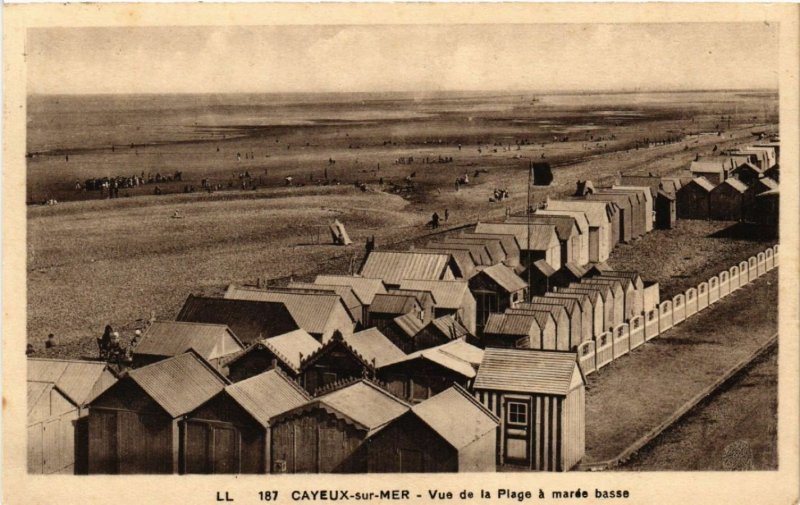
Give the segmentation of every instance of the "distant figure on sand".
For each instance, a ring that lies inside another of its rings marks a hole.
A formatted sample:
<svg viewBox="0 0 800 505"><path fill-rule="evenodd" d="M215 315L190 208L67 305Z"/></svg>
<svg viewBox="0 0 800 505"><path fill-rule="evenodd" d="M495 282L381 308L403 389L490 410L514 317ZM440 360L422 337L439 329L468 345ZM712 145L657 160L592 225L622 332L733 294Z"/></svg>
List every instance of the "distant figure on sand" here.
<svg viewBox="0 0 800 505"><path fill-rule="evenodd" d="M444 218L445 224L448 221L449 217L449 209L445 209L444 214Z"/></svg>
<svg viewBox="0 0 800 505"><path fill-rule="evenodd" d="M434 213L432 216L431 224L433 229L435 229L439 227L439 221L440 219L438 213Z"/></svg>

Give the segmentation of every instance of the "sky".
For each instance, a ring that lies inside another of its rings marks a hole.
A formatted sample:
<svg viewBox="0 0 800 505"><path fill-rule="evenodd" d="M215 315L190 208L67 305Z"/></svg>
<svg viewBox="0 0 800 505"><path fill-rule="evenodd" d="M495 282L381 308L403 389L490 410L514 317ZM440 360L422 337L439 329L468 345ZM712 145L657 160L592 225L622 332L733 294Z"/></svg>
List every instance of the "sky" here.
<svg viewBox="0 0 800 505"><path fill-rule="evenodd" d="M778 89L778 27L760 23L677 23L673 24L563 24L292 26L36 28L28 30L25 48L28 94L145 93L231 93L441 91L526 91L740 89Z"/></svg>

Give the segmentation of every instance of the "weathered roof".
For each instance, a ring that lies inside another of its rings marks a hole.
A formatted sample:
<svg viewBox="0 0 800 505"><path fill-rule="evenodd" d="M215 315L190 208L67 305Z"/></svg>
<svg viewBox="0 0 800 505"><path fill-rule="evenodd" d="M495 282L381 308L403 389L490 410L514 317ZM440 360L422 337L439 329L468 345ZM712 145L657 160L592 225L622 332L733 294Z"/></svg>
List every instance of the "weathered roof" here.
<svg viewBox="0 0 800 505"><path fill-rule="evenodd" d="M435 306L446 309L457 309L461 307L464 302L464 298L469 292L468 282L464 280L419 280L403 279L400 284L400 289L420 290L424 290L432 292L435 299Z"/></svg>
<svg viewBox="0 0 800 505"><path fill-rule="evenodd" d="M562 307L552 306L546 306L536 308L519 306L506 309L505 315L509 317L523 315L531 316L536 320L537 324L540 329L546 328L549 323L555 324L555 320L558 313L555 309L566 310Z"/></svg>
<svg viewBox="0 0 800 505"><path fill-rule="evenodd" d="M737 179L733 178L728 178L715 188L714 187L714 191L720 190L724 184L732 188L736 191L742 194L747 193L748 187L744 183Z"/></svg>
<svg viewBox="0 0 800 505"><path fill-rule="evenodd" d="M325 285L316 283L298 282L292 282L288 284L288 288L308 290L311 292L315 291L332 292L339 296L353 319L362 311L362 303L355 293L351 286L343 285Z"/></svg>
<svg viewBox="0 0 800 505"><path fill-rule="evenodd" d="M409 294L382 293L375 296L370 307L370 313L389 314L406 314L414 311L416 307L421 305L416 296Z"/></svg>
<svg viewBox="0 0 800 505"><path fill-rule="evenodd" d="M583 308L584 304L588 303L592 303L591 297L586 293L567 293L560 291L556 292L551 292L545 293L545 298L564 299L571 299L576 301Z"/></svg>
<svg viewBox="0 0 800 505"><path fill-rule="evenodd" d="M326 405L354 421L364 429L371 430L376 428L401 415L409 409L409 405L403 401L369 381L361 380L352 384L319 397L311 402Z"/></svg>
<svg viewBox="0 0 800 505"><path fill-rule="evenodd" d="M72 402L76 405L82 407L90 402L117 381L114 375L110 372L106 363L97 361L46 359L29 358L27 362L27 382L47 383L56 387Z"/></svg>
<svg viewBox="0 0 800 505"><path fill-rule="evenodd" d="M437 349L441 352L448 354L471 364L473 367L477 368L482 361L484 350L467 342L463 337L438 346Z"/></svg>
<svg viewBox="0 0 800 505"><path fill-rule="evenodd" d="M575 353L539 351L539 350L487 348L484 353L484 359L478 371L473 387L478 390L492 390L524 393L547 394L564 396L570 391L573 375L577 366Z"/></svg>
<svg viewBox="0 0 800 505"><path fill-rule="evenodd" d="M269 349L294 370L299 371L302 359L316 352L322 345L304 329L299 329L285 334L261 340L263 341L259 342Z"/></svg>
<svg viewBox="0 0 800 505"><path fill-rule="evenodd" d="M574 276L579 279L585 276L587 272L586 268L577 264L577 263L570 261L561 266L562 268L567 270Z"/></svg>
<svg viewBox="0 0 800 505"><path fill-rule="evenodd" d="M714 185L704 177L696 177L691 180L689 184L683 186L684 188L689 185L693 184L701 188L707 192L714 190Z"/></svg>
<svg viewBox="0 0 800 505"><path fill-rule="evenodd" d="M637 187L647 187L650 191L652 196L654 197L659 188L661 183L661 178L657 176L646 175L621 175L620 179L620 186Z"/></svg>
<svg viewBox="0 0 800 505"><path fill-rule="evenodd" d="M669 191L663 189L659 189L656 196L660 196L669 200L673 200L674 201L676 199L674 191L675 190Z"/></svg>
<svg viewBox="0 0 800 505"><path fill-rule="evenodd" d="M225 392L230 396L259 422L264 427L269 426L270 418L300 406L308 402L311 398L299 385L289 378L278 369L273 369L225 387Z"/></svg>
<svg viewBox="0 0 800 505"><path fill-rule="evenodd" d="M591 201L582 199L578 200L547 200L547 210L558 210L581 211L585 213L589 226L594 227L601 227L606 225L610 222L615 211L613 202Z"/></svg>
<svg viewBox="0 0 800 505"><path fill-rule="evenodd" d="M481 273L487 275L496 283L508 292L512 293L526 288L529 285L505 265L499 264L488 267L481 271Z"/></svg>
<svg viewBox="0 0 800 505"><path fill-rule="evenodd" d="M484 327L484 334L516 336L529 336L532 332L532 328L535 328L535 332L541 332L541 326L537 320L533 313L523 313L525 314L490 313Z"/></svg>
<svg viewBox="0 0 800 505"><path fill-rule="evenodd" d="M467 378L471 378L475 377L475 366L470 362L458 355L458 349L455 349L456 352L449 352L446 348L443 351L443 347L450 344L448 343L440 346L424 349L410 354L400 359L385 364L383 368L406 363L417 360L422 360L430 362L457 373L462 376Z"/></svg>
<svg viewBox="0 0 800 505"><path fill-rule="evenodd" d="M494 239L482 237L466 237L462 235L461 236L445 238L441 241L447 244L463 244L481 247L488 253L489 264L493 264L501 262L506 259L506 254L501 241L498 237Z"/></svg>
<svg viewBox="0 0 800 505"><path fill-rule="evenodd" d="M563 219L571 219L578 230L579 235L588 233L589 224L585 211L567 210L541 209L536 211L532 217L538 216L546 218L565 220Z"/></svg>
<svg viewBox="0 0 800 505"><path fill-rule="evenodd" d="M226 324L243 343L249 344L265 338L280 335L299 328L291 314L283 303L220 298L200 297L190 295L187 299L176 319L182 321L222 324Z"/></svg>
<svg viewBox="0 0 800 505"><path fill-rule="evenodd" d="M627 271L608 269L603 269L600 273L600 277L619 277L629 279L632 283L636 283L638 279L639 280L643 280L641 276L638 272L634 271Z"/></svg>
<svg viewBox="0 0 800 505"><path fill-rule="evenodd" d="M683 179L679 177L663 177L661 181L661 188L668 193L674 195L677 191L681 189L685 183ZM687 182L692 179L688 178Z"/></svg>
<svg viewBox="0 0 800 505"><path fill-rule="evenodd" d="M449 254L440 254L420 252L372 251L367 258L361 270L361 275L365 277L379 278L390 284L399 284L402 279L419 279L436 280L444 278L445 273L451 261Z"/></svg>
<svg viewBox="0 0 800 505"><path fill-rule="evenodd" d="M439 241L431 241L426 244L424 248L430 250L441 251L450 254L457 251L463 251L468 252L472 261L477 265L487 265L491 264L489 253L484 246L477 244L453 243L447 243Z"/></svg>
<svg viewBox="0 0 800 505"><path fill-rule="evenodd" d="M127 375L138 385L172 417L176 418L193 410L224 389L227 384L226 380L192 351L139 368L131 370Z"/></svg>
<svg viewBox="0 0 800 505"><path fill-rule="evenodd" d="M409 337L414 337L426 326L415 313L408 313L401 316L395 317L393 321L397 328Z"/></svg>
<svg viewBox="0 0 800 505"><path fill-rule="evenodd" d="M435 296L431 290L425 289L408 289L400 287L401 288L394 288L389 290L390 295L391 294L410 295L415 297L420 304L424 306L429 303L436 305L437 301Z"/></svg>
<svg viewBox="0 0 800 505"><path fill-rule="evenodd" d="M543 276L548 278L556 274L556 270L548 263L544 260L540 260L534 261L530 268L532 268L537 271Z"/></svg>
<svg viewBox="0 0 800 505"><path fill-rule="evenodd" d="M376 328L370 328L345 337L345 341L355 350L370 362L374 363L375 367L379 367L386 363L405 357L405 353L391 342L387 337Z"/></svg>
<svg viewBox="0 0 800 505"><path fill-rule="evenodd" d="M592 295L590 299L594 304L598 297L603 300L605 300L604 290L598 289L597 286L584 285L576 284L580 287L574 287L558 288L557 294L575 294Z"/></svg>
<svg viewBox="0 0 800 505"><path fill-rule="evenodd" d="M514 234L522 250L545 251L554 247L558 247L558 240L554 225L544 224L506 223L485 223L479 222L476 226L475 231L479 233L509 233ZM530 243L530 249L527 247Z"/></svg>
<svg viewBox="0 0 800 505"><path fill-rule="evenodd" d="M727 170L731 169L733 164L730 159L725 158L713 160L705 159L694 161L692 161L689 168L692 173L710 173L723 174L727 168Z"/></svg>
<svg viewBox="0 0 800 505"><path fill-rule="evenodd" d="M370 305L376 293L386 293L386 287L382 279L356 276L334 275L318 275L315 280L315 284L350 286L360 300L364 305Z"/></svg>
<svg viewBox="0 0 800 505"><path fill-rule="evenodd" d="M467 250L453 249L444 250L439 248L430 249L424 247L414 248L414 251L422 253L427 253L440 254L445 253L450 254L453 261L461 273L460 277L469 278L476 268L476 263L472 255L471 251Z"/></svg>
<svg viewBox="0 0 800 505"><path fill-rule="evenodd" d="M633 194L625 192L616 192L605 188L598 190L594 193L586 196L587 199L593 200L610 201L615 203L619 208L632 208L634 205L634 201L636 198Z"/></svg>
<svg viewBox="0 0 800 505"><path fill-rule="evenodd" d="M228 338L232 338L239 346L240 350L244 346L226 325L180 321L154 321L144 334L134 350L134 354L139 355L164 356L175 356L193 349L205 359L209 359L212 352L219 343Z"/></svg>
<svg viewBox="0 0 800 505"><path fill-rule="evenodd" d="M513 254L519 254L520 246L514 234L479 233L474 231L472 232L463 232L458 235L462 237L472 237L496 239L500 240L506 255Z"/></svg>
<svg viewBox="0 0 800 505"><path fill-rule="evenodd" d="M458 449L465 447L481 437L497 428L499 421L495 416L460 386L455 385L412 407L412 412L450 444L453 448Z"/></svg>
<svg viewBox="0 0 800 505"><path fill-rule="evenodd" d="M579 233L575 219L569 216L561 216L538 214L539 213L530 215L530 222L533 224L542 224L555 226L558 239L562 241L568 240L575 235ZM514 216L507 218L506 222L525 224L528 222L529 217L519 216Z"/></svg>
<svg viewBox="0 0 800 505"><path fill-rule="evenodd" d="M454 315L450 314L429 321L429 324L436 328L439 332L451 339L458 339L470 335L469 330L463 325L455 319Z"/></svg>
<svg viewBox="0 0 800 505"><path fill-rule="evenodd" d="M321 334L325 332L329 322L334 316L334 311L339 307L345 308L341 298L335 293L321 292L317 293L305 292L298 292L268 289L266 290L230 285L225 294L225 298L230 299L283 303L299 326L310 333Z"/></svg>
<svg viewBox="0 0 800 505"><path fill-rule="evenodd" d="M532 304L537 305L555 305L564 307L570 315L573 313L575 309L579 307L579 301L575 298L561 298L557 297L535 296L531 300Z"/></svg>

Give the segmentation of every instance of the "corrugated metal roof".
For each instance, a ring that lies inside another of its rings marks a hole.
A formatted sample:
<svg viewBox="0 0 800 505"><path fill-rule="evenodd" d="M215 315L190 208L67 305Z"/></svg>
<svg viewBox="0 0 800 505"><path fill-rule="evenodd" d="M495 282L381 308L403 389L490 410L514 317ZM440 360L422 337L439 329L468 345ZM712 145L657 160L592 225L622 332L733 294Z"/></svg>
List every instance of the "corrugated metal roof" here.
<svg viewBox="0 0 800 505"><path fill-rule="evenodd" d="M545 215L538 213L530 215L530 222L533 224L542 224L555 226L558 239L562 241L568 240L579 233L575 219L569 216ZM519 216L508 217L507 222L524 224L528 222L529 217Z"/></svg>
<svg viewBox="0 0 800 505"><path fill-rule="evenodd" d="M473 232L464 232L459 234L460 237L470 237L496 239L500 240L503 248L506 255L518 255L520 250L520 246L514 234L503 234L483 233Z"/></svg>
<svg viewBox="0 0 800 505"><path fill-rule="evenodd" d="M563 307L571 315L579 306L578 300L571 298L557 298L542 296L535 296L531 298L532 305L557 305Z"/></svg>
<svg viewBox="0 0 800 505"><path fill-rule="evenodd" d="M589 297L593 304L597 302L598 298L605 301L605 296L603 291L594 286L590 286L586 285L578 288L569 287L565 288L560 288L556 291L559 293L568 294L580 294L585 295Z"/></svg>
<svg viewBox="0 0 800 505"><path fill-rule="evenodd" d="M562 267L570 272L574 276L579 279L585 276L588 270L585 267L581 266L574 262L571 261L566 263Z"/></svg>
<svg viewBox="0 0 800 505"><path fill-rule="evenodd" d="M361 276L382 279L389 284L399 284L402 279L417 279L436 280L444 278L445 273L450 262L450 257L446 254L436 254L420 252L404 252L372 251L367 258L361 270Z"/></svg>
<svg viewBox="0 0 800 505"><path fill-rule="evenodd" d="M193 352L187 352L129 372L129 377L138 385L171 416L175 418L190 412L224 389L228 383L206 363Z"/></svg>
<svg viewBox="0 0 800 505"><path fill-rule="evenodd" d="M315 290L327 292L332 292L338 295L341 299L353 318L362 312L362 304L351 286L343 285L325 285L317 283L295 282L288 283L288 288L295 289L303 289L313 291Z"/></svg>
<svg viewBox="0 0 800 505"><path fill-rule="evenodd" d="M552 276L557 273L555 269L548 263L544 260L538 260L533 263L531 267L534 271L538 271L541 275L548 278Z"/></svg>
<svg viewBox="0 0 800 505"><path fill-rule="evenodd" d="M479 222L476 226L475 231L479 233L509 233L514 234L522 250L545 251L559 246L558 239L554 225L544 224L532 224L529 226L523 223L483 223ZM528 247L528 228L530 231L530 250Z"/></svg>
<svg viewBox="0 0 800 505"><path fill-rule="evenodd" d="M719 185L715 190L719 188L719 187L723 185L727 185L731 187L738 192L742 194L746 193L748 189L747 185L736 179L732 178L728 178Z"/></svg>
<svg viewBox="0 0 800 505"><path fill-rule="evenodd" d="M382 279L374 278L369 278L356 276L334 275L318 275L315 280L315 284L330 285L342 285L351 287L361 302L365 305L371 304L375 294L386 292L386 287Z"/></svg>
<svg viewBox="0 0 800 505"><path fill-rule="evenodd" d="M527 283L524 281L510 269L504 265L498 264L484 269L481 273L487 275L496 283L508 292L511 293L519 291L527 287Z"/></svg>
<svg viewBox="0 0 800 505"><path fill-rule="evenodd" d="M548 216L554 216L569 217L573 218L578 229L579 234L587 234L589 231L589 221L586 212L581 210L560 210L549 208L535 211L537 215Z"/></svg>
<svg viewBox="0 0 800 505"><path fill-rule="evenodd" d="M475 377L475 367L468 361L459 357L455 353L442 350L443 345L418 351L408 355L401 359L385 364L383 368L400 364L404 364L416 360L425 360L457 373L462 376L469 379Z"/></svg>
<svg viewBox="0 0 800 505"><path fill-rule="evenodd" d="M144 334L134 350L134 354L139 355L164 356L174 356L185 352L190 349L194 350L205 359L209 359L212 352L217 345L228 338L233 338L242 350L243 346L239 340L229 329L226 325L177 321L154 321Z"/></svg>
<svg viewBox="0 0 800 505"><path fill-rule="evenodd" d="M470 335L469 330L456 320L452 313L432 320L429 324L434 326L441 333L451 339L459 339L468 335Z"/></svg>
<svg viewBox="0 0 800 505"><path fill-rule="evenodd" d="M71 401L78 406L82 407L90 402L114 383L116 379L108 369L107 363L103 362L79 360L67 360L28 358L27 363L27 380L53 384Z"/></svg>
<svg viewBox="0 0 800 505"><path fill-rule="evenodd" d="M432 291L424 289L406 289L402 288L394 288L389 290L390 295L391 294L410 295L415 297L420 304L424 306L429 304L436 305L437 301Z"/></svg>
<svg viewBox="0 0 800 505"><path fill-rule="evenodd" d="M365 358L376 367L379 367L386 363L404 358L406 354L396 346L384 335L376 328L370 328L345 337L345 340L351 347Z"/></svg>
<svg viewBox="0 0 800 505"><path fill-rule="evenodd" d="M479 366L483 358L484 350L478 347L468 343L465 339L461 338L438 346L439 351L450 355L469 363L475 368Z"/></svg>
<svg viewBox="0 0 800 505"><path fill-rule="evenodd" d="M556 306L544 306L540 308L534 308L530 307L526 308L519 308L517 307L506 309L505 315L509 316L530 315L535 319L539 328L546 328L548 324L555 324L556 314L557 316ZM564 310L562 306L561 310Z"/></svg>
<svg viewBox="0 0 800 505"><path fill-rule="evenodd" d="M299 326L310 333L321 334L325 332L328 324L335 316L334 312L338 306L344 307L341 299L337 294L329 293L296 292L277 290L263 290L254 288L238 287L230 285L225 294L225 298L230 299L247 300L283 303Z"/></svg>
<svg viewBox="0 0 800 505"><path fill-rule="evenodd" d="M317 351L323 345L307 332L307 330L299 329L294 331L281 335L262 340L261 343L268 348L294 370L299 372L301 360Z"/></svg>
<svg viewBox="0 0 800 505"><path fill-rule="evenodd" d="M250 344L262 339L280 335L299 328L291 314L283 303L220 298L200 297L190 295L176 318L179 321L184 321L219 324L226 324L243 343Z"/></svg>
<svg viewBox="0 0 800 505"><path fill-rule="evenodd" d="M475 265L487 265L491 264L488 253L484 247L477 245L450 243L447 243L435 241L431 241L426 244L424 249L443 252L449 254L460 251L467 252Z"/></svg>
<svg viewBox="0 0 800 505"><path fill-rule="evenodd" d="M414 311L420 305L415 296L410 294L399 294L388 293L384 294L376 294L370 307L370 313L385 314L407 314Z"/></svg>
<svg viewBox="0 0 800 505"><path fill-rule="evenodd" d="M416 336L425 326L425 325L416 314L409 313L394 318L393 322L397 327L400 330L410 338Z"/></svg>
<svg viewBox="0 0 800 505"><path fill-rule="evenodd" d="M476 246L482 248L488 258L489 264L495 264L504 261L506 258L505 252L499 239L473 238L459 236L455 237L449 237L441 240L443 242L449 244L458 244Z"/></svg>
<svg viewBox="0 0 800 505"><path fill-rule="evenodd" d="M503 335L519 337L528 336L532 333L537 333L541 331L541 326L533 313L518 314L498 313L491 313L488 318L484 327L484 334L497 335Z"/></svg>
<svg viewBox="0 0 800 505"><path fill-rule="evenodd" d="M369 430L377 428L404 413L409 409L409 405L391 394L368 381L361 380L350 385L319 397L315 401L329 406Z"/></svg>
<svg viewBox="0 0 800 505"><path fill-rule="evenodd" d="M244 380L226 387L225 392L230 396L259 422L262 426L267 427L271 418L287 411L298 407L308 402L311 398L301 387L277 369L273 369Z"/></svg>
<svg viewBox="0 0 800 505"><path fill-rule="evenodd" d="M467 250L450 249L446 252L450 254L453 261L461 273L460 277L469 278L472 274L477 266L471 252ZM414 251L422 253L442 254L444 251L441 249L429 249L424 247L414 248Z"/></svg>
<svg viewBox="0 0 800 505"><path fill-rule="evenodd" d="M601 201L575 200L548 200L547 205L547 210L581 211L585 213L589 226L594 227L602 227L609 224L615 212L614 204Z"/></svg>
<svg viewBox="0 0 800 505"><path fill-rule="evenodd" d="M500 421L468 393L458 386L453 386L430 398L412 407L411 411L442 437L454 448L458 450L468 445L496 429Z"/></svg>
<svg viewBox="0 0 800 505"><path fill-rule="evenodd" d="M606 189L599 189L593 194L587 195L586 198L593 200L610 201L615 203L619 208L632 209L635 204L636 197L630 193L616 192Z"/></svg>
<svg viewBox="0 0 800 505"><path fill-rule="evenodd" d="M473 386L477 390L489 390L565 396L569 391L575 369L577 365L575 353L539 351L524 349L512 349L487 348Z"/></svg>
<svg viewBox="0 0 800 505"><path fill-rule="evenodd" d="M461 280L419 280L403 279L400 284L400 289L423 290L430 291L434 295L436 307L454 310L460 308L469 289L467 281Z"/></svg>
<svg viewBox="0 0 800 505"><path fill-rule="evenodd" d="M575 300L581 307L583 310L584 305L588 303L592 303L592 298L588 294L584 293L565 293L561 291L556 292L551 292L545 293L545 298L562 299L568 299Z"/></svg>

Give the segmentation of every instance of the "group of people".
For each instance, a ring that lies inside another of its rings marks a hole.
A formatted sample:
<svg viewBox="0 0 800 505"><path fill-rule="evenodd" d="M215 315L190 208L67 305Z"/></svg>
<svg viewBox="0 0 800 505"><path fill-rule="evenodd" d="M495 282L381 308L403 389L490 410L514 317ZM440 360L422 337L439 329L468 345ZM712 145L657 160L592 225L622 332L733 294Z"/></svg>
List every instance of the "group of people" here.
<svg viewBox="0 0 800 505"><path fill-rule="evenodd" d="M440 226L441 219L438 213L434 212L432 216L431 223L430 221L431 228L436 229ZM444 209L444 222L447 222L449 219L449 209Z"/></svg>
<svg viewBox="0 0 800 505"><path fill-rule="evenodd" d="M128 363L132 361L132 352L138 343L142 334L140 330L136 330L130 343L127 347L122 343L118 332L113 330L112 325L106 325L103 335L97 339L100 358L111 363Z"/></svg>
<svg viewBox="0 0 800 505"><path fill-rule="evenodd" d="M498 202L503 201L509 198L509 193L506 189L502 189L496 188L493 193L493 197L489 200L492 202Z"/></svg>

